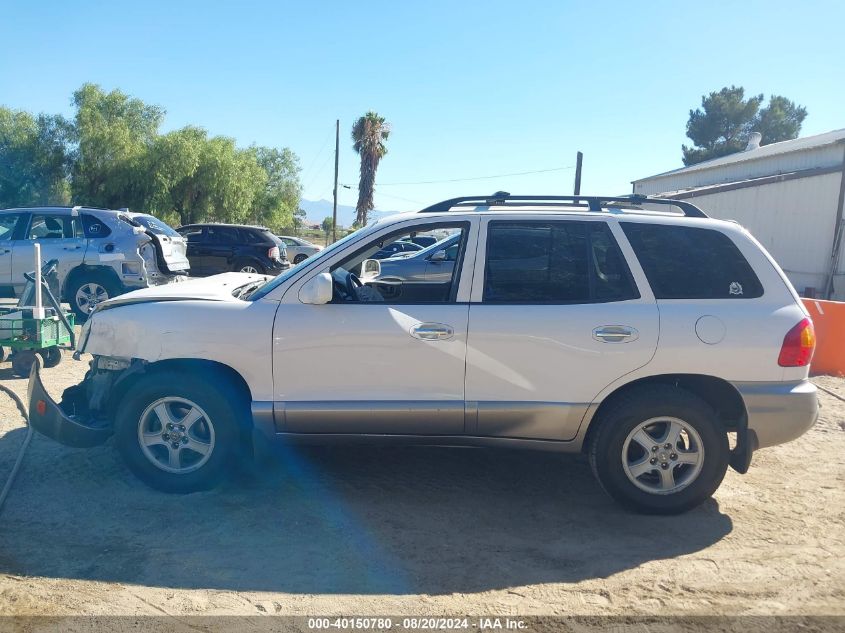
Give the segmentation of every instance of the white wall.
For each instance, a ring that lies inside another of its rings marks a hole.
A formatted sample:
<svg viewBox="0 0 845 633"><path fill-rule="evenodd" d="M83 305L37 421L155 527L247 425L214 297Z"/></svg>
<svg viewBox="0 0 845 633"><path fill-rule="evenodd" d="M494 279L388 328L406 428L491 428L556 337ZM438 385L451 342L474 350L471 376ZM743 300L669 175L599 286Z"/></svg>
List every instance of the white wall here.
<svg viewBox="0 0 845 633"><path fill-rule="evenodd" d="M633 192L637 194L648 195L744 180L816 168L836 167L842 165L845 146L842 142L810 148L802 151L794 151L711 167L706 167L655 176L634 182Z"/></svg>
<svg viewBox="0 0 845 633"><path fill-rule="evenodd" d="M712 217L735 220L748 229L766 248L785 271L799 293L803 293L805 287L815 287L819 293L823 291L832 247L841 173L829 174L732 190L684 199L699 207ZM842 256L835 280L835 300L845 300L845 256Z"/></svg>

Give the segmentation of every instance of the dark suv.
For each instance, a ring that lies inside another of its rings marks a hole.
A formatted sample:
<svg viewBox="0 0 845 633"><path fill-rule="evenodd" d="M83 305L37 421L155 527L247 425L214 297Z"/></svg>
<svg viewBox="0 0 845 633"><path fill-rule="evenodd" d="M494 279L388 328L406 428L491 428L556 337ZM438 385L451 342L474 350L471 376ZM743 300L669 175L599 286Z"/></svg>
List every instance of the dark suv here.
<svg viewBox="0 0 845 633"><path fill-rule="evenodd" d="M290 265L287 259L284 245L269 229L255 226L211 223L186 225L176 229L187 240L187 254L191 267L191 274L199 276L209 275L232 271L276 275L288 269Z"/></svg>

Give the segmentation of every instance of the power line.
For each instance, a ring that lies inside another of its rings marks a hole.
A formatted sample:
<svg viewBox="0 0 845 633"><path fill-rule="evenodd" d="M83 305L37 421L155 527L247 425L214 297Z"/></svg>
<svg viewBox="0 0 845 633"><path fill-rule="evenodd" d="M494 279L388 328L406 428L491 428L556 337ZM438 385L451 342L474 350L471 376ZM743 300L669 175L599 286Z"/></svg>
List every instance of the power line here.
<svg viewBox="0 0 845 633"><path fill-rule="evenodd" d="M404 186L413 185L436 184L473 181L494 179L498 178L529 175L533 174L546 173L574 169L576 165L565 166L545 169L493 175L451 179L408 182L378 183L379 187L388 186Z"/></svg>

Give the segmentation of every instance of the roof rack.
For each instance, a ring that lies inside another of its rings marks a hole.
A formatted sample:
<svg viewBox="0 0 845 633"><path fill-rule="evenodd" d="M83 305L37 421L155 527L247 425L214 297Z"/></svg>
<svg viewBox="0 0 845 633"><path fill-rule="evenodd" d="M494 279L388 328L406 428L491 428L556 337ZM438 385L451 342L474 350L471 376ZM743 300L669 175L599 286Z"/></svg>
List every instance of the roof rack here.
<svg viewBox="0 0 845 633"><path fill-rule="evenodd" d="M421 210L420 213L447 212L457 207L492 206L506 207L525 206L527 202L531 206L548 206L552 207L569 206L581 207L593 212L606 212L610 209L626 209L642 211L641 204L653 204L671 206L680 210L684 217L708 218L703 211L691 203L683 201L650 197L634 194L629 196L613 197L600 196L512 195L507 192L497 192L488 196L468 196L449 199L435 204Z"/></svg>

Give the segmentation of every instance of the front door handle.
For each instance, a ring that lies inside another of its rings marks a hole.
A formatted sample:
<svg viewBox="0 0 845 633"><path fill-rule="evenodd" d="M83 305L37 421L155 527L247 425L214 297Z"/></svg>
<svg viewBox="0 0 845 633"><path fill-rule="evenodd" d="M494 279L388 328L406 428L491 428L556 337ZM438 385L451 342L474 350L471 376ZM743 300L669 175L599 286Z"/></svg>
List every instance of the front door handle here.
<svg viewBox="0 0 845 633"><path fill-rule="evenodd" d="M434 341L451 339L454 334L454 329L448 325L440 323L422 323L415 326L410 330L411 336L423 340Z"/></svg>
<svg viewBox="0 0 845 633"><path fill-rule="evenodd" d="M608 325L595 328L592 333L593 338L598 341L608 343L622 343L634 341L640 336L638 332L635 328L628 326Z"/></svg>

